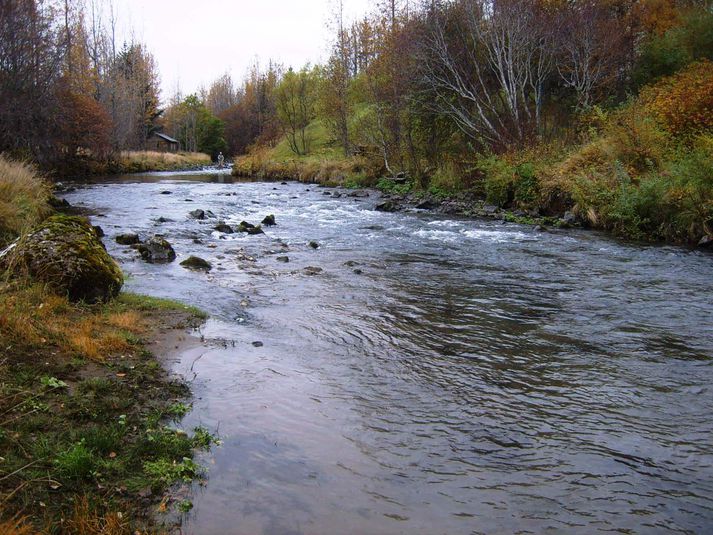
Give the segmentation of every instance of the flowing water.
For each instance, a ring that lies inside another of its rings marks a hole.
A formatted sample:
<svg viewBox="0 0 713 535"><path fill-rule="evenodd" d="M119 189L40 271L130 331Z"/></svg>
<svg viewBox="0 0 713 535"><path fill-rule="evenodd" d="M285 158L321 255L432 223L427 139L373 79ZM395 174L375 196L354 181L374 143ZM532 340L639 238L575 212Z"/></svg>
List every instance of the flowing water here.
<svg viewBox="0 0 713 535"><path fill-rule="evenodd" d="M183 533L218 534L659 533L713 533L713 256L685 249L624 244L591 231L538 232L526 226L440 217L424 213L382 213L372 210L378 198L334 197L334 191L301 184L221 183L226 177L158 174L92 185L65 195L72 204L98 209L108 248L129 275L128 290L181 299L212 314L200 333L213 343L179 354L172 366L193 382L194 408L182 425L216 429L224 443L202 458L209 465L207 486L195 488ZM180 256L171 265L150 265L138 260L133 250L115 244L113 235L127 231L165 234ZM195 208L209 209L227 223L257 222L272 212L278 222L263 235L222 234L213 230L216 220L197 221L187 216ZM213 263L210 274L187 271L177 263L192 253ZM324 269L309 275L307 265Z"/></svg>

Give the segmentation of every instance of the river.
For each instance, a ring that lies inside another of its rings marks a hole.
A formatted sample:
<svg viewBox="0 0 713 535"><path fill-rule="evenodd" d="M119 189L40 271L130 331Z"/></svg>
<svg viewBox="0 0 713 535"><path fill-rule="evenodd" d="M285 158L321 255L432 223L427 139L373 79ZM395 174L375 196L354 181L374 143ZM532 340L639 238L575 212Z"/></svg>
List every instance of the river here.
<svg viewBox="0 0 713 535"><path fill-rule="evenodd" d="M112 179L64 194L69 203L100 211L93 221L106 231L105 243L128 277L127 290L183 300L212 314L200 334L212 343L177 355L171 366L192 381L193 409L182 424L188 428L199 424L218 431L223 444L201 458L208 466L206 486L195 486L183 534L242 534L709 533L713 528L713 256L688 249L623 243L598 233L580 230L538 232L527 226L415 213L383 213L373 210L379 196L334 198L337 191L298 183L230 183L225 175L155 174ZM114 235L128 231L165 234L180 258L169 265L146 265L132 249L115 244ZM198 207L229 223L256 222L273 213L278 224L261 235L223 234L212 229L218 219L197 221L187 214ZM192 253L214 264L209 274L186 270L177 263Z"/></svg>

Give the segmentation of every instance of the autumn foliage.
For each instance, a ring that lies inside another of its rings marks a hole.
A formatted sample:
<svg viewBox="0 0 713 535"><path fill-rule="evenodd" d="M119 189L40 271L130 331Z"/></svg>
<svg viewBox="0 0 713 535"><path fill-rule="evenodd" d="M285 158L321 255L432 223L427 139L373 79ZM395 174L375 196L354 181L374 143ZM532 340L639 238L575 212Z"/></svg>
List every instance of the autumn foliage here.
<svg viewBox="0 0 713 535"><path fill-rule="evenodd" d="M666 78L655 84L642 90L640 100L646 108L660 123L665 129L675 135L688 135L699 134L713 128L713 61L703 60L692 64L674 75Z"/></svg>

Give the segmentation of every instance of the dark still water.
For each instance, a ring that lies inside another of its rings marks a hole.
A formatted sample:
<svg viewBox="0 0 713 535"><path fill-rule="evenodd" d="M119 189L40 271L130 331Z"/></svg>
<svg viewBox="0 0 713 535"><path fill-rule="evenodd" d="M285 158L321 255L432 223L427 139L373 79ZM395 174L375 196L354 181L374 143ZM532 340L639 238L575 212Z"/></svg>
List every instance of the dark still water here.
<svg viewBox="0 0 713 535"><path fill-rule="evenodd" d="M421 213L387 214L372 210L378 199L326 195L327 190L301 184L220 184L215 178L161 174L94 185L66 195L71 203L99 209L108 248L129 275L128 290L181 299L213 314L201 334L217 343L180 354L173 365L194 382L195 406L183 426L203 425L218 431L224 443L202 459L209 466L207 486L194 488L194 508L185 520L184 534L244 534L699 533L713 533L713 256L674 247L640 247L582 231L539 232L517 225L443 218ZM171 265L147 265L112 239L116 233L164 234L176 249L179 259ZM198 221L187 216L195 208L210 210L227 223L257 222L272 212L279 223L260 236L214 232L217 219ZM177 264L191 253L209 260L215 268L208 274L190 272ZM308 265L324 270L311 275Z"/></svg>

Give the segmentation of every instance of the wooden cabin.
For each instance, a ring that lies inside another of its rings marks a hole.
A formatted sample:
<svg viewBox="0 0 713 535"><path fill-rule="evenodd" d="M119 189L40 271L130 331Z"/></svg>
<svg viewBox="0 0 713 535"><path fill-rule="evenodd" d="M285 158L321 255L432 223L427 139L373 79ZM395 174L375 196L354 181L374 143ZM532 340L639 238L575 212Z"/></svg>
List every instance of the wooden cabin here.
<svg viewBox="0 0 713 535"><path fill-rule="evenodd" d="M161 152L168 152L175 153L179 151L180 145L179 141L163 133L154 133L146 140L146 149L149 150Z"/></svg>

